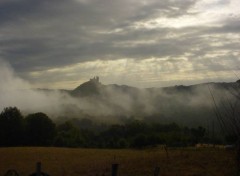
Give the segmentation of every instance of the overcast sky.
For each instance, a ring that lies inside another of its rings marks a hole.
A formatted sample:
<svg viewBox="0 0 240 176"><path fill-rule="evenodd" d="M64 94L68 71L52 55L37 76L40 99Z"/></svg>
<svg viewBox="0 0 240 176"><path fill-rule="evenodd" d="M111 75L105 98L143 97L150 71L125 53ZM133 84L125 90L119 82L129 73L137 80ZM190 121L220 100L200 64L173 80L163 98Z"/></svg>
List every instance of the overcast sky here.
<svg viewBox="0 0 240 176"><path fill-rule="evenodd" d="M193 84L211 81L236 81L240 75L240 0L235 0L0 0L0 59L10 65L17 76L29 82L35 87L72 89L96 75L100 76L101 82L105 84L125 84L138 87L158 87L183 84Z"/></svg>

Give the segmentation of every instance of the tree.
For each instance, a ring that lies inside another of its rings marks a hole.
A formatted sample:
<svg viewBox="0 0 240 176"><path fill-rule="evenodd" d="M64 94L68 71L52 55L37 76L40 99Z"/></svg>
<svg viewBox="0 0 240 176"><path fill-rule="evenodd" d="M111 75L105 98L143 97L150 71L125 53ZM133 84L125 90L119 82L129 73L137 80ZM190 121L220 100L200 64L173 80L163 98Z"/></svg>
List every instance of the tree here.
<svg viewBox="0 0 240 176"><path fill-rule="evenodd" d="M195 144L200 142L204 142L202 141L205 135L206 131L206 129L200 126L197 128L193 128L192 127L191 132L193 139L192 139Z"/></svg>
<svg viewBox="0 0 240 176"><path fill-rule="evenodd" d="M18 146L23 144L22 140L23 138L23 117L20 111L15 107L6 107L8 108L4 108L0 115L0 145L3 146Z"/></svg>
<svg viewBox="0 0 240 176"><path fill-rule="evenodd" d="M147 146L147 136L144 134L139 134L135 136L131 145L132 147L137 148L142 148Z"/></svg>
<svg viewBox="0 0 240 176"><path fill-rule="evenodd" d="M26 143L27 145L38 146L48 146L52 144L55 136L55 125L52 121L46 114L39 112L40 113L36 113L28 115L25 119L25 125Z"/></svg>
<svg viewBox="0 0 240 176"><path fill-rule="evenodd" d="M224 87L228 90L228 94L223 94L220 99L221 99L220 104L218 104L212 90L209 87L210 94L211 94L214 106L215 113L217 117L218 121L219 121L223 131L229 136L235 136L237 140L236 144L237 154L237 163L238 175L240 175L240 80L238 80L229 87Z"/></svg>
<svg viewBox="0 0 240 176"><path fill-rule="evenodd" d="M229 134L238 136L238 137L240 141L240 80L236 81L238 82L232 84L230 87L226 87L226 90L229 92L222 95L217 95L221 98L218 104L216 98L219 98L215 96L213 91L212 91L209 86L210 95L211 94L214 106L215 113L220 124L224 132L228 133Z"/></svg>
<svg viewBox="0 0 240 176"><path fill-rule="evenodd" d="M83 146L84 144L84 140L82 136L81 135L80 130L69 121L66 122L57 126L57 135L54 142L54 145L61 147L76 147Z"/></svg>

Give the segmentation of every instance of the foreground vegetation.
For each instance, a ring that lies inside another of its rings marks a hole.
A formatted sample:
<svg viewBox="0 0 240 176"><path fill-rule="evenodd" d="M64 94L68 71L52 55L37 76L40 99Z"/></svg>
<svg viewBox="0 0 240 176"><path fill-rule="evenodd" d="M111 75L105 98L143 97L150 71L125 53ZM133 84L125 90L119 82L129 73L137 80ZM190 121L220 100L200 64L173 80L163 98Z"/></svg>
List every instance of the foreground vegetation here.
<svg viewBox="0 0 240 176"><path fill-rule="evenodd" d="M201 149L187 148L169 149L167 155L165 150L160 148L139 150L119 149L113 149L109 150L103 149L80 149L58 148L23 148L19 147L15 148L0 148L0 175L3 175L9 169L16 169L21 176L31 174L35 169L35 165L38 161L42 162L42 170L52 176L77 176L81 175L90 176L103 176L101 175L110 176L111 174L111 163L119 163L119 169L118 176L153 176L153 171L156 166L160 167L161 176L210 176L225 176L234 175L235 172L234 161L235 152L216 149Z"/></svg>
<svg viewBox="0 0 240 176"><path fill-rule="evenodd" d="M43 170L52 176L75 176L79 175L94 176L111 176L111 164L116 163L120 164L118 176L153 176L154 169L156 166L160 167L160 176L170 176L174 175L183 176L221 176L234 175L237 173L236 162L236 151L227 151L218 147L214 148L217 141L211 137L205 128L201 127L194 128L182 127L174 123L168 124L150 123L132 119L127 119L126 123L111 125L101 124L97 124L88 119L73 119L58 123L54 122L44 113L38 113L30 114L24 117L16 107L9 107L4 109L0 115L0 175L4 175L8 169L15 169L19 172L20 176L28 175L34 172L36 162L42 162ZM210 143L211 148L203 148L199 149L194 147L197 143ZM237 139L231 135L227 141L233 141ZM36 146L34 147L22 147L24 146ZM54 148L53 146L58 147L63 148ZM106 148L104 149L95 149L97 148ZM40 146L45 146L46 148Z"/></svg>
<svg viewBox="0 0 240 176"><path fill-rule="evenodd" d="M72 119L56 124L44 113L38 113L30 114L24 117L16 107L9 107L4 109L0 116L0 146L4 147L23 146L46 146L69 147L100 148L143 148L147 146L165 145L172 147L180 147L193 146L198 143L208 143L215 144L224 143L224 141L218 140L204 128L199 126L195 128L181 127L175 123L163 124L136 120L129 118L124 123L118 124L109 124L95 123L89 119ZM234 144L235 138L230 136L226 142L230 144Z"/></svg>

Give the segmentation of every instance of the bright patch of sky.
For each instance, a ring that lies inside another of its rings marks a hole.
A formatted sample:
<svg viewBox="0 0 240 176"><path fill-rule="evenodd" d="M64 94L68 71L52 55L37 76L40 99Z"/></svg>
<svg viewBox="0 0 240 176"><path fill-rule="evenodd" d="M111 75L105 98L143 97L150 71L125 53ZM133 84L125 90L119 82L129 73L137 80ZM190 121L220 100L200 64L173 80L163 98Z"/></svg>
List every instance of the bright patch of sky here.
<svg viewBox="0 0 240 176"><path fill-rule="evenodd" d="M240 13L239 9L240 5L240 1L238 0L201 0L203 1L198 1L195 5L195 6L188 10L188 14L178 17L161 17L161 16L154 18L156 19L151 19L147 21L143 21L137 22L134 25L135 28L145 28L152 29L162 27L168 27L179 28L203 25L210 26L221 26L221 21L228 19L239 19L240 17Z"/></svg>
<svg viewBox="0 0 240 176"><path fill-rule="evenodd" d="M240 75L239 69L240 59L240 0L234 0L120 0L70 0L52 1L44 0L38 1L2 0L0 4L2 11L0 15L0 58L11 65L17 76L26 79L36 87L72 89L94 76L98 75L104 84L116 83L140 87L148 87L153 86L158 87L179 84L191 84L195 83L220 80L235 81Z"/></svg>
<svg viewBox="0 0 240 176"><path fill-rule="evenodd" d="M126 84L131 86L135 86L143 88L151 87L164 86L169 86L173 83L178 84L192 84L198 81L204 82L204 79L209 78L209 81L216 79L220 80L221 75L225 75L229 78L231 78L233 74L233 69L220 70L216 70L212 71L207 68L213 64L219 64L224 66L230 64L231 60L220 62L216 60L212 60L210 64L208 59L206 59L206 64L202 65L200 62L197 68L191 63L187 57L183 56L176 59L170 58L151 58L142 60L138 62L130 58L120 59L116 61L105 61L99 60L90 62L80 63L76 65L69 66L62 68L56 68L43 71L32 72L28 75L34 79L39 81L33 83L35 87L44 87L46 84L44 79L47 77L54 80L47 87L52 89L59 88L71 89L78 86L80 82L84 82L89 80L89 71L91 71L90 77L94 77L96 75L100 76L101 81L105 84L111 84L117 82L120 84ZM212 54L213 55L206 55L206 58L212 58L216 58L216 55ZM63 80L61 75L65 75Z"/></svg>

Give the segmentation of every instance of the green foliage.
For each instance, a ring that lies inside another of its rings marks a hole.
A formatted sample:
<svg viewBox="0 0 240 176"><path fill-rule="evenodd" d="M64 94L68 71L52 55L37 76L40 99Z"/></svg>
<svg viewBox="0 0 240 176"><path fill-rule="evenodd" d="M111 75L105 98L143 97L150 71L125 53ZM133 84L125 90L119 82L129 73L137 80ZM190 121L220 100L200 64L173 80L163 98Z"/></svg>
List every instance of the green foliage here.
<svg viewBox="0 0 240 176"><path fill-rule="evenodd" d="M22 143L23 133L23 117L20 111L15 107L7 107L1 112L0 117L0 145L3 146L18 146L24 144Z"/></svg>
<svg viewBox="0 0 240 176"><path fill-rule="evenodd" d="M67 121L63 121L56 126L50 118L45 114L40 112L28 115L24 118L18 109L10 107L4 109L0 116L0 146L17 146L21 145L36 146L50 146L52 145L62 147L80 147L103 148L126 148L130 147L137 148L151 147L165 144L168 146L179 147L193 145L207 140L210 143L214 141L206 134L206 129L200 126L196 128L181 127L175 123L164 124L156 123L150 123L146 121L142 121L131 118L127 119L123 124L108 125L98 124L87 118L79 119L71 119ZM230 136L228 140L234 140Z"/></svg>
<svg viewBox="0 0 240 176"><path fill-rule="evenodd" d="M195 129L196 128L192 128L191 130L192 140L195 144L201 142L203 142L203 139L205 135L206 131L206 129L200 126L199 127Z"/></svg>
<svg viewBox="0 0 240 176"><path fill-rule="evenodd" d="M229 134L225 136L225 141L229 144L235 144L237 142L238 138L238 136L234 134Z"/></svg>
<svg viewBox="0 0 240 176"><path fill-rule="evenodd" d="M135 136L131 145L132 147L137 148L142 148L146 146L147 146L148 142L147 144L147 136L143 134L139 134Z"/></svg>
<svg viewBox="0 0 240 176"><path fill-rule="evenodd" d="M121 138L119 139L117 145L118 143L118 148L127 148L129 146L128 142L125 138Z"/></svg>
<svg viewBox="0 0 240 176"><path fill-rule="evenodd" d="M36 146L47 146L51 145L53 140L55 136L55 125L52 121L46 114L40 112L38 113L28 115L24 120L25 122L25 129L26 143L27 145Z"/></svg>
<svg viewBox="0 0 240 176"><path fill-rule="evenodd" d="M80 130L74 126L71 122L66 122L62 124L60 124L57 128L57 135L55 139L54 144L55 146L64 147L74 147L83 146L84 142L83 138L81 137Z"/></svg>

